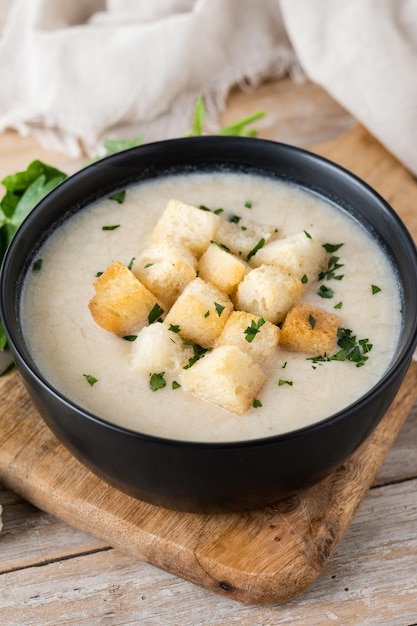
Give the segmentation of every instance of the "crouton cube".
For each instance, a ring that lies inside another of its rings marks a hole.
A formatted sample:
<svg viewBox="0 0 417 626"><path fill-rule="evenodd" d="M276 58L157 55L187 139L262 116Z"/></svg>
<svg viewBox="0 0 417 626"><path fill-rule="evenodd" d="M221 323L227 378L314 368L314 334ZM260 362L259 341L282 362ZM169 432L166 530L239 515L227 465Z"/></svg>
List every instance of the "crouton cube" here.
<svg viewBox="0 0 417 626"><path fill-rule="evenodd" d="M263 318L274 324L281 322L292 305L299 300L303 291L303 285L301 281L286 270L277 266L262 265L247 273L244 278L238 286L234 300L237 309L246 311Z"/></svg>
<svg viewBox="0 0 417 626"><path fill-rule="evenodd" d="M214 346L215 348L222 345L234 345L244 352L250 355L253 360L257 362L262 362L274 351L278 343L280 330L277 326L255 315L242 311L233 311L229 317L220 335L216 340Z"/></svg>
<svg viewBox="0 0 417 626"><path fill-rule="evenodd" d="M254 267L258 267L263 264L274 265L278 265L287 269L295 276L300 279L304 278L305 281L311 281L316 280L319 273L325 267L326 263L327 254L320 241L311 237L307 236L305 232L301 232L281 239L276 239L268 243L258 251L250 260L250 264Z"/></svg>
<svg viewBox="0 0 417 626"><path fill-rule="evenodd" d="M164 323L154 323L141 329L136 339L132 344L131 361L132 368L143 370L150 373L163 371L170 372L181 370L187 364L194 354L193 348L185 343L178 333L174 332Z"/></svg>
<svg viewBox="0 0 417 626"><path fill-rule="evenodd" d="M215 231L220 220L219 216L209 211L205 211L198 208L173 199L170 199L165 210L156 224L151 237L152 243L157 243L163 241L169 241L178 246L188 248L194 254L199 257L205 250L214 236Z"/></svg>
<svg viewBox="0 0 417 626"><path fill-rule="evenodd" d="M233 305L228 296L213 285L204 281L200 278L196 278L188 284L171 308L165 319L167 325L179 326L180 335L203 347L207 348L212 346L216 338L221 332L228 317L233 309Z"/></svg>
<svg viewBox="0 0 417 626"><path fill-rule="evenodd" d="M269 240L275 231L275 227L266 225L260 225L253 222L237 223L221 219L218 224L214 239L227 247L232 253L241 257L242 259L247 260L248 256L262 240L265 242Z"/></svg>
<svg viewBox="0 0 417 626"><path fill-rule="evenodd" d="M229 294L233 292L237 285L242 279L246 271L246 264L236 256L225 250L219 244L211 243L200 259L198 266L198 275L204 280L213 284L225 293Z"/></svg>
<svg viewBox="0 0 417 626"><path fill-rule="evenodd" d="M177 248L167 241L152 245L143 251L134 261L132 267L132 271L142 284L169 307L171 306L188 283L197 276L195 267L196 259L189 250Z"/></svg>
<svg viewBox="0 0 417 626"><path fill-rule="evenodd" d="M190 368L184 371L182 380L183 388L198 398L208 401L236 414L241 415L248 411L265 383L266 376L258 364L254 362L248 354L242 351L237 346L225 345L214 349L197 362Z"/></svg>
<svg viewBox="0 0 417 626"><path fill-rule="evenodd" d="M282 348L292 351L301 352L312 354L329 354L333 352L336 346L337 340L337 334L339 323L339 318L336 314L329 313L319 308L303 303L298 303L289 311L282 326L279 343Z"/></svg>
<svg viewBox="0 0 417 626"><path fill-rule="evenodd" d="M152 310L162 306L158 300L134 275L127 267L120 262L116 261L97 279L94 285L95 294L89 303L89 309L94 319L99 326L120 336L128 335L133 333L150 322L148 318Z"/></svg>

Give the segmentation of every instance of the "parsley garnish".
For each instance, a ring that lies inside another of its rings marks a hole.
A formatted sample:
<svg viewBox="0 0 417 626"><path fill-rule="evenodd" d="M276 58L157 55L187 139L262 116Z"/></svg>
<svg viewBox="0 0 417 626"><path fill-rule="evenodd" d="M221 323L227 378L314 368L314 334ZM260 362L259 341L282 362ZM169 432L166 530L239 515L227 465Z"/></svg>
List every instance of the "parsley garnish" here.
<svg viewBox="0 0 417 626"><path fill-rule="evenodd" d="M285 380L280 378L278 381L278 386L288 385L289 386L293 386L293 381Z"/></svg>
<svg viewBox="0 0 417 626"><path fill-rule="evenodd" d="M179 333L180 331L180 327L181 326L177 325L170 324L169 328L167 329L175 333Z"/></svg>
<svg viewBox="0 0 417 626"><path fill-rule="evenodd" d="M307 284L308 282L308 278L306 274L304 274L301 279L301 283L303 284Z"/></svg>
<svg viewBox="0 0 417 626"><path fill-rule="evenodd" d="M372 295L374 295L382 290L381 289L381 288L375 285L371 285Z"/></svg>
<svg viewBox="0 0 417 626"><path fill-rule="evenodd" d="M94 376L87 374L83 374L83 375L90 386L94 386L94 384L98 382L98 378L97 380Z"/></svg>
<svg viewBox="0 0 417 626"><path fill-rule="evenodd" d="M225 245L221 243L216 241L217 240L210 240L210 243L217 246L221 249L225 251L226 252L230 252L230 249Z"/></svg>
<svg viewBox="0 0 417 626"><path fill-rule="evenodd" d="M95 276L97 278L101 276L101 274L102 276L104 272L102 271L98 271Z"/></svg>
<svg viewBox="0 0 417 626"><path fill-rule="evenodd" d="M129 270L132 270L133 264L135 260L135 257L132 257L132 258L127 267L128 267Z"/></svg>
<svg viewBox="0 0 417 626"><path fill-rule="evenodd" d="M120 224L115 224L117 225L111 225L103 226L102 229L104 231L111 231L115 230L120 227Z"/></svg>
<svg viewBox="0 0 417 626"><path fill-rule="evenodd" d="M122 191L116 193L110 196L109 195L109 199L115 201L120 204L123 204L125 200L126 192L126 190L122 190Z"/></svg>
<svg viewBox="0 0 417 626"><path fill-rule="evenodd" d="M244 206L247 208L252 208L253 204L251 201L246 201Z"/></svg>
<svg viewBox="0 0 417 626"><path fill-rule="evenodd" d="M173 382L172 380L172 385L171 385L173 390L177 389L181 387L181 384L175 380Z"/></svg>
<svg viewBox="0 0 417 626"><path fill-rule="evenodd" d="M328 279L327 280L333 279L336 280L343 280L343 275L336 275L334 272L345 265L339 263L340 257L336 256L330 257L326 271L319 273L318 280Z"/></svg>
<svg viewBox="0 0 417 626"><path fill-rule="evenodd" d="M210 212L210 210L207 206L203 205L199 205L198 209L199 208L201 210L208 212Z"/></svg>
<svg viewBox="0 0 417 626"><path fill-rule="evenodd" d="M337 244L324 243L322 247L329 253L331 253L335 252L341 248L344 244L343 243Z"/></svg>
<svg viewBox="0 0 417 626"><path fill-rule="evenodd" d="M343 304L341 300L340 302L335 305L334 308L335 309L341 309Z"/></svg>
<svg viewBox="0 0 417 626"><path fill-rule="evenodd" d="M236 215L232 215L229 220L230 222L238 224L241 219L242 219L241 217Z"/></svg>
<svg viewBox="0 0 417 626"><path fill-rule="evenodd" d="M313 315L309 314L308 319L310 325L312 330L314 329L316 322L315 317L314 319Z"/></svg>
<svg viewBox="0 0 417 626"><path fill-rule="evenodd" d="M217 208L219 209L216 209L212 212L217 215L218 215L224 212L224 209L222 208Z"/></svg>
<svg viewBox="0 0 417 626"><path fill-rule="evenodd" d="M154 263L148 262L150 263L146 263L144 266L144 269L146 269L154 265Z"/></svg>
<svg viewBox="0 0 417 626"><path fill-rule="evenodd" d="M40 257L40 259L35 260L32 266L32 270L34 271L38 271L40 270L42 266L43 261Z"/></svg>
<svg viewBox="0 0 417 626"><path fill-rule="evenodd" d="M311 235L308 231L304 230L304 232L306 236L308 239L312 239L312 236Z"/></svg>
<svg viewBox="0 0 417 626"><path fill-rule="evenodd" d="M150 374L149 386L152 391L156 391L165 387L166 385L166 381L164 377L165 376L165 372L162 372L158 373L154 373Z"/></svg>
<svg viewBox="0 0 417 626"><path fill-rule="evenodd" d="M245 338L247 342L252 342L256 335L260 330L261 327L265 324L265 320L261 317L256 323L253 319L251 322L251 325L247 327L244 331L244 333L246 336Z"/></svg>
<svg viewBox="0 0 417 626"><path fill-rule="evenodd" d="M150 312L148 316L148 321L150 325L160 319L160 317L164 312L164 310L156 303Z"/></svg>
<svg viewBox="0 0 417 626"><path fill-rule="evenodd" d="M206 352L210 350L202 347L191 340L185 339L183 337L183 343L188 346L192 347L194 351L194 355L189 360L188 364L183 367L183 369L189 369L196 362L206 354Z"/></svg>
<svg viewBox="0 0 417 626"><path fill-rule="evenodd" d="M333 297L335 295L334 294L333 290L325 285L321 285L316 294L325 299L329 299Z"/></svg>
<svg viewBox="0 0 417 626"><path fill-rule="evenodd" d="M347 360L355 363L357 367L363 366L369 358L367 355L372 349L372 345L367 338L358 340L356 336L352 334L352 330L348 329L339 328L337 333L338 337L338 345L340 350L331 356L327 356L326 354L307 358L315 364L332 361L345 361Z"/></svg>
<svg viewBox="0 0 417 626"><path fill-rule="evenodd" d="M125 335L127 336L123 336L123 339L127 341L132 342L136 340L137 339L137 335Z"/></svg>
<svg viewBox="0 0 417 626"><path fill-rule="evenodd" d="M248 261L263 247L265 243L265 239L263 238L262 237L252 250L248 253L247 257L247 261Z"/></svg>
<svg viewBox="0 0 417 626"><path fill-rule="evenodd" d="M214 302L215 307L218 315L220 317L222 313L225 308L226 307L218 303Z"/></svg>
<svg viewBox="0 0 417 626"><path fill-rule="evenodd" d="M259 408L262 407L262 404L260 400L258 399L254 399L253 402L252 406L255 408Z"/></svg>
<svg viewBox="0 0 417 626"><path fill-rule="evenodd" d="M210 311L208 309L204 315L205 319L206 318L210 315Z"/></svg>

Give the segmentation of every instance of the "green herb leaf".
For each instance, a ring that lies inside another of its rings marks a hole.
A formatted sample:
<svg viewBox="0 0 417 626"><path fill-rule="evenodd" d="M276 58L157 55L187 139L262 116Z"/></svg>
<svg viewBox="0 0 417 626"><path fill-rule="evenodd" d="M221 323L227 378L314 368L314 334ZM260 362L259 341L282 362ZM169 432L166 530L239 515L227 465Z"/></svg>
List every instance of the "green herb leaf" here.
<svg viewBox="0 0 417 626"><path fill-rule="evenodd" d="M164 377L165 376L165 372L161 372L159 373L154 373L150 374L149 386L152 391L156 391L165 387L167 383Z"/></svg>
<svg viewBox="0 0 417 626"><path fill-rule="evenodd" d="M183 338L183 343L188 346L192 347L194 351L194 355L189 360L188 364L183 367L183 369L189 369L196 362L206 354L210 349L203 348L203 347L190 340Z"/></svg>
<svg viewBox="0 0 417 626"><path fill-rule="evenodd" d="M312 236L311 235L308 231L304 230L304 232L306 236L308 239L312 239Z"/></svg>
<svg viewBox="0 0 417 626"><path fill-rule="evenodd" d="M220 317L222 313L225 308L226 307L218 303L214 302L215 307L218 315Z"/></svg>
<svg viewBox="0 0 417 626"><path fill-rule="evenodd" d="M231 223L235 223L238 224L242 218L241 217L236 215L232 215L229 220Z"/></svg>
<svg viewBox="0 0 417 626"><path fill-rule="evenodd" d="M305 274L304 274L301 279L301 283L303 284L307 284L308 282L308 276Z"/></svg>
<svg viewBox="0 0 417 626"><path fill-rule="evenodd" d="M38 271L41 269L43 261L42 258L40 258L33 262L32 266L32 270L34 271Z"/></svg>
<svg viewBox="0 0 417 626"><path fill-rule="evenodd" d="M247 129L247 126L258 120L263 118L265 115L265 111L260 110L251 115L246 117L239 121L229 126L223 128L219 130L217 134L222 135L229 135L246 136L253 137L257 135L257 131L254 129Z"/></svg>
<svg viewBox="0 0 417 626"><path fill-rule="evenodd" d="M123 339L127 341L132 342L136 340L137 339L137 335L125 335L127 336L123 336Z"/></svg>
<svg viewBox="0 0 417 626"><path fill-rule="evenodd" d="M199 207L198 208L203 211L210 212L212 211L206 206L204 205L199 205Z"/></svg>
<svg viewBox="0 0 417 626"><path fill-rule="evenodd" d="M278 386L288 385L289 386L293 386L293 381L285 380L280 378L278 381Z"/></svg>
<svg viewBox="0 0 417 626"><path fill-rule="evenodd" d="M148 323L151 324L159 320L164 311L156 302L154 306L148 316Z"/></svg>
<svg viewBox="0 0 417 626"><path fill-rule="evenodd" d="M338 328L338 345L340 350L331 356L327 356L326 354L307 358L315 363L315 364L332 361L345 361L347 360L355 363L357 367L363 366L369 358L367 355L372 349L372 345L368 339L363 339L357 340L357 338L350 329Z"/></svg>
<svg viewBox="0 0 417 626"><path fill-rule="evenodd" d="M313 331L316 323L316 321L312 314L309 314L308 319L310 326Z"/></svg>
<svg viewBox="0 0 417 626"><path fill-rule="evenodd" d="M261 327L265 324L265 320L263 318L259 318L259 319L256 323L253 319L251 322L251 325L247 327L244 331L244 333L246 336L245 338L247 342L252 342L256 335L260 330Z"/></svg>
<svg viewBox="0 0 417 626"><path fill-rule="evenodd" d="M117 225L111 225L103 226L102 229L104 231L112 231L118 229L120 226L120 224L115 224Z"/></svg>
<svg viewBox="0 0 417 626"><path fill-rule="evenodd" d="M90 386L94 386L98 381L94 376L87 374L83 374L83 375Z"/></svg>
<svg viewBox="0 0 417 626"><path fill-rule="evenodd" d="M254 399L252 404L253 408L258 408L262 407L262 404L260 400L258 399Z"/></svg>
<svg viewBox="0 0 417 626"><path fill-rule="evenodd" d="M248 253L247 257L247 261L249 261L265 244L265 239L263 238L261 238L252 250Z"/></svg>
<svg viewBox="0 0 417 626"><path fill-rule="evenodd" d="M173 390L177 389L181 387L181 384L175 380L171 382L173 383L172 384L171 386Z"/></svg>
<svg viewBox="0 0 417 626"><path fill-rule="evenodd" d="M374 295L381 291L381 288L375 285L371 285L372 295Z"/></svg>
<svg viewBox="0 0 417 626"><path fill-rule="evenodd" d="M171 325L167 329L175 333L179 333L180 331L180 326L178 325L169 324Z"/></svg>
<svg viewBox="0 0 417 626"><path fill-rule="evenodd" d="M325 285L321 285L319 289L316 293L321 297L325 299L331 299L334 295L334 294L333 290Z"/></svg>
<svg viewBox="0 0 417 626"><path fill-rule="evenodd" d="M333 253L340 249L344 244L345 243L336 244L324 243L322 247L329 253Z"/></svg>
<svg viewBox="0 0 417 626"><path fill-rule="evenodd" d="M253 204L251 201L246 201L244 206L247 208L250 208L248 209L252 208Z"/></svg>
<svg viewBox="0 0 417 626"><path fill-rule="evenodd" d="M338 280L342 280L343 275L336 275L334 272L345 265L339 263L340 258L336 256L332 256L328 261L328 265L326 271L320 272L318 278L319 281L325 279L329 280L332 279Z"/></svg>
<svg viewBox="0 0 417 626"><path fill-rule="evenodd" d="M334 309L341 309L343 304L342 301L338 302L334 307Z"/></svg>
<svg viewBox="0 0 417 626"><path fill-rule="evenodd" d="M109 195L109 199L115 201L120 204L123 204L125 200L126 194L126 190L124 190L119 192L118 192L110 196Z"/></svg>

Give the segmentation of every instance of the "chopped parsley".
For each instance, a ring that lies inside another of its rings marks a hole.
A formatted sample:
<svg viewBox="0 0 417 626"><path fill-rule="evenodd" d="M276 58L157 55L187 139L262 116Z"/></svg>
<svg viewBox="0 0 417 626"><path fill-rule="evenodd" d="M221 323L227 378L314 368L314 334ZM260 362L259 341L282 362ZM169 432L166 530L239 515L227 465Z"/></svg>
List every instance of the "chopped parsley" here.
<svg viewBox="0 0 417 626"><path fill-rule="evenodd" d="M312 239L312 236L311 235L308 231L304 230L304 232L306 236L308 239Z"/></svg>
<svg viewBox="0 0 417 626"><path fill-rule="evenodd" d="M246 201L244 206L247 208L250 208L248 209L252 208L253 204L251 201Z"/></svg>
<svg viewBox="0 0 417 626"><path fill-rule="evenodd" d="M230 252L230 249L225 245L220 242L219 242L215 240L210 240L210 243L217 246L221 249L225 251L226 252Z"/></svg>
<svg viewBox="0 0 417 626"><path fill-rule="evenodd" d="M109 199L115 201L120 204L123 204L125 200L126 194L126 190L122 190L122 191L116 193L110 196L109 195Z"/></svg>
<svg viewBox="0 0 417 626"><path fill-rule="evenodd" d="M175 333L179 333L180 331L180 327L181 326L177 325L170 324L169 328L167 329Z"/></svg>
<svg viewBox="0 0 417 626"><path fill-rule="evenodd" d="M312 330L314 330L315 324L316 326L316 321L312 314L309 314L308 319L308 321L310 325Z"/></svg>
<svg viewBox="0 0 417 626"><path fill-rule="evenodd" d="M102 271L98 271L95 276L97 278L101 276L101 274L102 276L104 272Z"/></svg>
<svg viewBox="0 0 417 626"><path fill-rule="evenodd" d="M34 271L38 271L41 269L43 261L41 258L40 258L35 261L34 262L32 266L32 270Z"/></svg>
<svg viewBox="0 0 417 626"><path fill-rule="evenodd" d="M137 339L137 335L125 335L127 336L123 336L123 339L127 341L132 342L136 340Z"/></svg>
<svg viewBox="0 0 417 626"><path fill-rule="evenodd" d="M91 387L98 382L98 378L97 380L94 376L87 374L83 374L84 377L88 383Z"/></svg>
<svg viewBox="0 0 417 626"><path fill-rule="evenodd" d="M216 209L212 212L217 215L218 215L224 212L224 209L222 208L217 208L219 209Z"/></svg>
<svg viewBox="0 0 417 626"><path fill-rule="evenodd" d="M244 331L244 333L246 336L245 338L247 342L252 342L256 335L260 330L261 327L265 324L265 320L261 317L256 323L253 319L251 322L251 325L247 327Z"/></svg>
<svg viewBox="0 0 417 626"><path fill-rule="evenodd" d="M181 384L175 380L171 382L173 383L172 384L171 386L173 390L177 389L181 387Z"/></svg>
<svg viewBox="0 0 417 626"><path fill-rule="evenodd" d="M148 262L150 263L146 263L144 266L144 269L146 269L154 265L154 263Z"/></svg>
<svg viewBox="0 0 417 626"><path fill-rule="evenodd" d="M207 206L203 205L199 205L199 207L198 208L203 211L210 212L210 210Z"/></svg>
<svg viewBox="0 0 417 626"><path fill-rule="evenodd" d="M254 408L258 408L262 407L262 404L260 400L258 399L254 399L252 405Z"/></svg>
<svg viewBox="0 0 417 626"><path fill-rule="evenodd" d="M135 257L132 257L132 258L127 267L128 267L129 270L132 270L133 264L135 260Z"/></svg>
<svg viewBox="0 0 417 626"><path fill-rule="evenodd" d="M307 284L308 282L308 276L305 274L304 274L301 279L301 283L303 284Z"/></svg>
<svg viewBox="0 0 417 626"><path fill-rule="evenodd" d="M226 307L216 302L214 302L215 307L218 315L220 317L225 308Z"/></svg>
<svg viewBox="0 0 417 626"><path fill-rule="evenodd" d="M327 299L331 299L334 295L334 293L332 289L325 285L321 285L317 292L316 293L322 298Z"/></svg>
<svg viewBox="0 0 417 626"><path fill-rule="evenodd" d="M337 333L338 337L338 345L340 350L331 356L327 356L326 354L307 358L316 364L332 361L350 361L355 363L357 367L363 366L369 358L367 354L371 351L373 346L367 338L358 340L356 336L352 334L352 330L349 329L339 328Z"/></svg>
<svg viewBox="0 0 417 626"><path fill-rule="evenodd" d="M165 387L167 383L166 382L164 375L165 377L165 372L161 372L159 373L154 373L150 374L149 386L152 391L156 391Z"/></svg>
<svg viewBox="0 0 417 626"><path fill-rule="evenodd" d="M329 253L333 253L337 251L344 245L343 243L337 244L324 243L322 247Z"/></svg>
<svg viewBox="0 0 417 626"><path fill-rule="evenodd" d="M159 320L161 316L164 312L164 310L156 303L148 315L148 320L149 324L151 324Z"/></svg>
<svg viewBox="0 0 417 626"><path fill-rule="evenodd" d="M120 224L116 224L114 225L107 225L102 227L102 230L105 231L112 231L118 229L120 226Z"/></svg>
<svg viewBox="0 0 417 626"><path fill-rule="evenodd" d="M206 318L210 315L210 311L208 309L204 315L205 319Z"/></svg>
<svg viewBox="0 0 417 626"><path fill-rule="evenodd" d="M248 253L247 257L247 261L249 261L265 244L265 239L263 238L261 238L252 250Z"/></svg>
<svg viewBox="0 0 417 626"><path fill-rule="evenodd" d="M340 257L336 256L333 256L329 258L327 269L324 271L319 273L318 279L319 281L324 279L328 280L332 279L337 280L343 280L343 274L336 274L335 272L339 269L345 265L340 263L339 264Z"/></svg>
<svg viewBox="0 0 417 626"><path fill-rule="evenodd" d="M289 386L293 386L293 381L285 380L280 378L278 381L278 386L288 385Z"/></svg>
<svg viewBox="0 0 417 626"><path fill-rule="evenodd" d="M374 295L381 291L381 288L375 285L371 285L372 295Z"/></svg>
<svg viewBox="0 0 417 626"><path fill-rule="evenodd" d="M203 347L190 340L183 338L183 343L188 346L192 347L194 351L194 355L190 358L188 364L183 367L183 369L189 369L196 362L206 354L210 349L203 348Z"/></svg>
<svg viewBox="0 0 417 626"><path fill-rule="evenodd" d="M341 309L343 304L342 301L338 302L334 307L334 309Z"/></svg>
<svg viewBox="0 0 417 626"><path fill-rule="evenodd" d="M238 224L242 218L241 217L236 215L232 215L229 220L231 223L235 223Z"/></svg>

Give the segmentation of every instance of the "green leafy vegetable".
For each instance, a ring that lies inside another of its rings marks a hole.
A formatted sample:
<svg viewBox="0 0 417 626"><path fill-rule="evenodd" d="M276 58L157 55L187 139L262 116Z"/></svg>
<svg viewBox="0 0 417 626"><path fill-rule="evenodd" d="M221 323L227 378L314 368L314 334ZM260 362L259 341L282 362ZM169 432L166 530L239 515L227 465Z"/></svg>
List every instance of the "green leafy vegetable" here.
<svg viewBox="0 0 417 626"><path fill-rule="evenodd" d="M278 381L278 386L288 385L289 386L293 386L293 381L285 380L280 378Z"/></svg>
<svg viewBox="0 0 417 626"><path fill-rule="evenodd" d="M119 192L118 192L110 196L109 195L109 199L113 200L120 204L123 204L125 200L126 194L126 190L124 190Z"/></svg>
<svg viewBox="0 0 417 626"><path fill-rule="evenodd" d="M254 399L253 402L252 406L255 408L259 408L262 407L262 404L260 400L258 399Z"/></svg>
<svg viewBox="0 0 417 626"><path fill-rule="evenodd" d="M321 285L316 294L325 299L331 299L334 295L334 293L332 289L325 285Z"/></svg>
<svg viewBox="0 0 417 626"><path fill-rule="evenodd" d="M247 327L244 331L244 333L246 336L245 338L247 342L252 342L256 335L260 330L261 327L265 324L265 320L261 317L256 323L253 319L251 322L251 325Z"/></svg>
<svg viewBox="0 0 417 626"><path fill-rule="evenodd" d="M337 244L324 243L322 247L329 253L333 253L340 249L344 244L343 243Z"/></svg>
<svg viewBox="0 0 417 626"><path fill-rule="evenodd" d="M343 275L338 274L337 276L335 273L336 271L345 265L339 263L340 257L336 256L330 257L326 271L320 272L318 278L319 281L324 279L328 280L332 279L337 280L343 280Z"/></svg>
<svg viewBox="0 0 417 626"><path fill-rule="evenodd" d="M175 380L173 382L172 380L172 385L171 385L173 390L177 389L181 387L181 384Z"/></svg>
<svg viewBox="0 0 417 626"><path fill-rule="evenodd" d="M148 316L148 323L151 324L159 320L159 319L164 312L164 310L156 303L150 312Z"/></svg>
<svg viewBox="0 0 417 626"><path fill-rule="evenodd" d="M247 257L247 261L249 261L265 244L265 239L263 238L262 237L252 250L248 253Z"/></svg>
<svg viewBox="0 0 417 626"><path fill-rule="evenodd" d="M194 355L189 360L188 364L183 367L183 369L189 369L196 362L206 354L210 349L203 348L203 347L190 340L183 338L183 343L188 346L192 347L194 351Z"/></svg>
<svg viewBox="0 0 417 626"><path fill-rule="evenodd" d="M94 386L98 381L94 376L87 374L83 374L83 375L90 386Z"/></svg>
<svg viewBox="0 0 417 626"><path fill-rule="evenodd" d="M102 229L104 231L112 231L118 229L120 226L120 224L114 224L116 225L111 225L103 226Z"/></svg>
<svg viewBox="0 0 417 626"><path fill-rule="evenodd" d="M254 137L257 135L257 130L252 128L248 129L247 127L265 116L265 111L258 111L253 114L242 119L231 125L222 128L217 131L217 134L222 135L230 135ZM194 111L192 129L185 136L200 136L204 134L204 125L206 114L206 112L203 98L201 96L197 99Z"/></svg>
<svg viewBox="0 0 417 626"><path fill-rule="evenodd" d="M40 258L33 262L32 266L32 270L34 271L38 271L41 269L43 261L41 258Z"/></svg>
<svg viewBox="0 0 417 626"><path fill-rule="evenodd" d="M326 354L307 358L315 363L315 364L332 361L345 361L347 360L355 363L357 367L363 366L369 358L367 355L372 349L372 345L367 338L358 340L357 338L350 329L339 328L337 333L338 337L338 345L340 350L331 356L327 356Z"/></svg>
<svg viewBox="0 0 417 626"><path fill-rule="evenodd" d="M127 336L123 336L123 339L130 342L134 342L137 338L137 335L125 335Z"/></svg>
<svg viewBox="0 0 417 626"><path fill-rule="evenodd" d="M165 387L167 383L164 377L165 376L165 372L161 372L159 373L154 373L150 374L149 386L152 391L156 391Z"/></svg>
<svg viewBox="0 0 417 626"><path fill-rule="evenodd" d="M374 295L381 291L381 288L375 285L371 285L372 295Z"/></svg>
<svg viewBox="0 0 417 626"><path fill-rule="evenodd" d="M222 313L225 308L224 306L216 302L214 303L218 316L220 317Z"/></svg>
<svg viewBox="0 0 417 626"><path fill-rule="evenodd" d="M309 314L308 319L310 326L313 331L316 323L315 317L314 319L313 315Z"/></svg>

